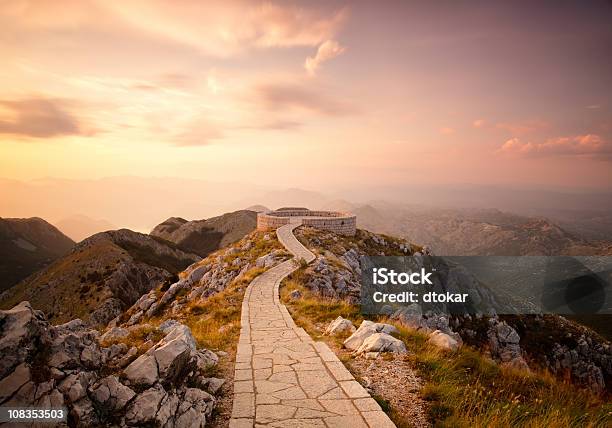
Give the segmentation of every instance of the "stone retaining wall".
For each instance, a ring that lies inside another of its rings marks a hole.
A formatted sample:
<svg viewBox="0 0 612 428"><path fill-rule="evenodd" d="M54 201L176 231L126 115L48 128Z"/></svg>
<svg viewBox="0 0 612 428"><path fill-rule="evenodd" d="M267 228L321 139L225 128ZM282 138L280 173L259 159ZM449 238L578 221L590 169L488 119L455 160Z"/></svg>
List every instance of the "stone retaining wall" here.
<svg viewBox="0 0 612 428"><path fill-rule="evenodd" d="M356 230L356 216L348 213L329 211L312 211L305 208L281 208L281 209L264 213L259 213L257 219L257 230L274 230L282 226L292 222L292 218L300 218L302 224L320 229L327 230L339 234L351 236L355 234Z"/></svg>

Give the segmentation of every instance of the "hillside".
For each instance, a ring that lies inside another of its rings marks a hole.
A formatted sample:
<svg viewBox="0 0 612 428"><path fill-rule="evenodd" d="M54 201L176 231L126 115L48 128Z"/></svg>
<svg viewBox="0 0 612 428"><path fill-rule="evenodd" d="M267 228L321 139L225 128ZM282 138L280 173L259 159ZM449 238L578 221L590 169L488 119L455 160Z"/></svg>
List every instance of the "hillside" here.
<svg viewBox="0 0 612 428"><path fill-rule="evenodd" d="M76 320L61 326L50 326L42 313L33 312L25 302L9 311L0 311L0 377L3 384L20 390L0 398L0 405L30 405L43 398L69 409L73 426L120 423L136 425L226 426L233 404L246 394L229 386L245 363L237 358L243 301L249 283L291 257L273 233L253 231L240 240L192 263L184 269L177 266L179 251L148 236L124 230L99 234L79 244L71 254L47 269L49 277L60 269L91 272L94 265L117 273L112 257L120 263L129 259L134 266L146 265L161 278L165 275L151 265L165 266L168 281L161 281L129 305L124 305L107 327L101 327L102 337ZM317 340L325 340L367 392L398 426L415 422L419 427L439 424L513 426L520 422L556 426L605 424L605 396L610 384L611 345L593 333L558 317L505 319L498 317L449 318L440 314L421 314L399 311L391 316L374 316L371 320L388 325L395 339L403 342L408 352L403 354L371 352L359 355L341 347L345 336L333 337L322 334L330 322L340 315L358 326L364 319L358 308L361 286L362 255L406 255L425 250L402 239L359 230L353 238L303 227L293 233L316 257L311 264L300 263L298 270L282 283L281 296L296 322ZM273 372L270 367L255 370L255 383L262 388L291 374ZM440 330L458 349L443 351L428 340L433 330ZM58 304L51 311L77 304L73 296L79 289L55 297ZM79 396L66 386L78 381L87 392ZM44 286L23 297L33 300L46 291ZM314 370L308 357L295 370ZM47 386L40 399L36 392L40 382ZM78 315L72 312L62 314L64 321ZM110 277L96 294L104 294ZM71 341L76 335L79 345L74 349ZM249 384L240 377L234 385ZM93 257L101 258L99 266L92 262ZM170 272L182 270L170 280ZM86 291L84 301L94 297ZM100 391L108 389L111 399ZM294 402L298 407L312 404ZM45 355L45 345L53 350ZM179 218L172 223L185 224Z"/></svg>
<svg viewBox="0 0 612 428"><path fill-rule="evenodd" d="M9 288L24 278L48 265L54 260L64 255L74 246L74 242L55 227L40 218L35 217L26 219L8 218L0 218L0 292Z"/></svg>
<svg viewBox="0 0 612 428"><path fill-rule="evenodd" d="M0 296L0 307L8 308L24 300L29 301L33 307L44 311L52 322L58 323L77 318L103 325L151 289L166 281L171 281L183 268L200 259L197 255L186 253L161 240L125 229L97 234L79 243L66 255L60 258L44 269L27 278Z"/></svg>
<svg viewBox="0 0 612 428"><path fill-rule="evenodd" d="M189 221L178 217L172 217L157 226L151 231L150 235L173 243L182 250L204 257L216 250L239 240L256 228L257 215L255 211L241 210L206 219Z"/></svg>

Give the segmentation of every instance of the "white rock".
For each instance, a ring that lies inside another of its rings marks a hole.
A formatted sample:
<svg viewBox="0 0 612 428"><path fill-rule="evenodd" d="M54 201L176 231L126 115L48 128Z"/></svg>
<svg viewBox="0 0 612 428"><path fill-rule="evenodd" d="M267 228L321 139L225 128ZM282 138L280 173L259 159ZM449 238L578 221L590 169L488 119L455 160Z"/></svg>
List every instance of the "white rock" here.
<svg viewBox="0 0 612 428"><path fill-rule="evenodd" d="M116 411L124 408L125 406L135 395L134 391L128 387L120 383L117 377L111 375L103 379L91 389L91 398L100 405L105 407L108 410Z"/></svg>
<svg viewBox="0 0 612 428"><path fill-rule="evenodd" d="M356 330L351 321L340 316L333 320L329 325L325 331L324 335L334 335L346 332L354 333Z"/></svg>
<svg viewBox="0 0 612 428"><path fill-rule="evenodd" d="M394 326L382 323L375 323L368 320L364 320L358 329L348 338L343 343L346 348L352 350L357 350L368 337L377 333L397 333L398 331Z"/></svg>
<svg viewBox="0 0 612 428"><path fill-rule="evenodd" d="M455 351L460 347L459 342L449 335L439 330L435 330L435 331L431 333L427 342L436 346L442 349L451 351Z"/></svg>
<svg viewBox="0 0 612 428"><path fill-rule="evenodd" d="M154 358L156 361L159 372L159 376L163 379L174 379L182 370L189 361L191 354L191 349L185 341L177 338L154 349L153 354Z"/></svg>
<svg viewBox="0 0 612 428"><path fill-rule="evenodd" d="M165 330L167 333L165 337L152 347L144 354L139 357L126 368L124 373L128 379L136 384L147 386L151 386L160 378L163 380L172 380L181 373L186 366L194 361L192 357L196 354L196 344L190 330L186 325L178 324L169 327Z"/></svg>
<svg viewBox="0 0 612 428"><path fill-rule="evenodd" d="M131 383L139 385L150 386L157 382L158 378L158 373L157 364L154 356L149 354L143 354L127 366L124 372L125 376Z"/></svg>
<svg viewBox="0 0 612 428"><path fill-rule="evenodd" d="M206 349L197 351L194 356L197 368L202 372L206 371L208 369L213 366L217 365L219 359L218 355L211 351Z"/></svg>
<svg viewBox="0 0 612 428"><path fill-rule="evenodd" d="M400 340L386 333L375 333L365 339L361 346L357 349L356 354L360 354L366 352L385 352L406 353L407 351L405 344Z"/></svg>
<svg viewBox="0 0 612 428"><path fill-rule="evenodd" d="M150 388L138 395L128 407L125 417L126 422L130 425L143 425L155 421L158 410L162 402L166 397L166 393L161 385L158 384L154 387Z"/></svg>

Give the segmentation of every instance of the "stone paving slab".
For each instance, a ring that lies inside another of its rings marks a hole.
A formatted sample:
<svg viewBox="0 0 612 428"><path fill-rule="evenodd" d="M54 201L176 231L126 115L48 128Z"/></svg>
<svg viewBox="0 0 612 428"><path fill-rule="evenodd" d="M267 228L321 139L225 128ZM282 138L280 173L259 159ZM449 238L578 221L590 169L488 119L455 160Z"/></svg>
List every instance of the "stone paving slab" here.
<svg viewBox="0 0 612 428"><path fill-rule="evenodd" d="M294 257L265 272L253 280L247 289L242 306L240 339L237 350L234 383L234 400L230 428L263 427L337 427L341 428L376 427L395 427L393 423L366 391L354 378L324 342L316 342L301 328L296 325L285 307L279 301L279 286L282 280L299 267L297 260L301 259L309 263L315 259L314 254L304 247L293 235L293 230L299 226L299 222L293 222L276 230L279 240Z"/></svg>

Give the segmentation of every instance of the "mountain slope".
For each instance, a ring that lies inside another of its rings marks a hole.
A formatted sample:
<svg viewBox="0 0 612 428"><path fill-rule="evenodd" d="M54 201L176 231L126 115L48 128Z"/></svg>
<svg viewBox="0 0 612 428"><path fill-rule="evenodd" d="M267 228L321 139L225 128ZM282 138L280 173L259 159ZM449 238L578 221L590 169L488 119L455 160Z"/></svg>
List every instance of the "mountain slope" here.
<svg viewBox="0 0 612 428"><path fill-rule="evenodd" d="M178 217L172 217L157 226L151 231L150 235L173 243L182 250L204 257L216 250L239 240L256 228L257 213L253 211L241 210L202 220L189 221Z"/></svg>
<svg viewBox="0 0 612 428"><path fill-rule="evenodd" d="M142 234L125 229L97 234L83 241L74 247L70 253L59 259L43 270L29 277L0 296L0 307L8 308L23 300L29 300L34 308L44 310L52 322L62 322L77 318L89 321L92 325L105 324L142 295L161 283L171 280L188 265L200 259L197 255L186 253L176 248L170 243Z"/></svg>
<svg viewBox="0 0 612 428"><path fill-rule="evenodd" d="M74 242L55 227L40 218L17 219L13 218L0 218L0 291L10 288L20 280L49 264L54 260L64 255L74 246Z"/></svg>

